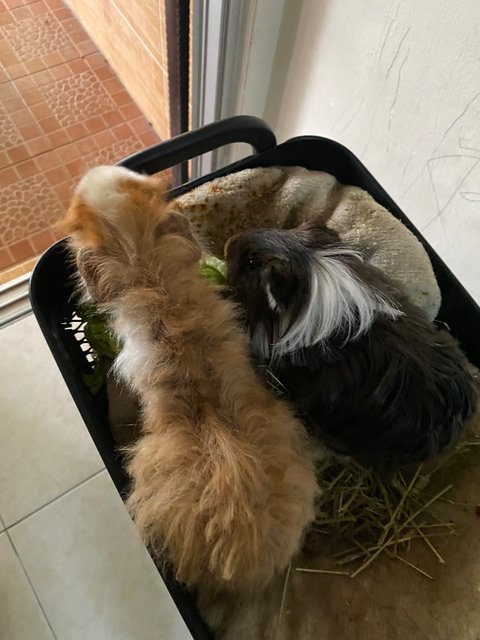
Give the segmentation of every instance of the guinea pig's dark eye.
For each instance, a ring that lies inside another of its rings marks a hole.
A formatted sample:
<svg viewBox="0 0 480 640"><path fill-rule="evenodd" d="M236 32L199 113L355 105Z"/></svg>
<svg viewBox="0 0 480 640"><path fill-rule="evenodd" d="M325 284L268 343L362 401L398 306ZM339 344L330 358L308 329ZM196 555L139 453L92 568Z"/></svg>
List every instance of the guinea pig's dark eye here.
<svg viewBox="0 0 480 640"><path fill-rule="evenodd" d="M259 265L259 261L258 258L251 256L249 256L246 261L246 263L247 267L251 270L257 269Z"/></svg>

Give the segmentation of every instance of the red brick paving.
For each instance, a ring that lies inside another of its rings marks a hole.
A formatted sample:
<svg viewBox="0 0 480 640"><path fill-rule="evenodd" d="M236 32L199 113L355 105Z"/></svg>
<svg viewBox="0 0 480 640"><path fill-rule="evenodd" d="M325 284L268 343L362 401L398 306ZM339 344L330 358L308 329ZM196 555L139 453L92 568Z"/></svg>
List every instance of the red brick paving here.
<svg viewBox="0 0 480 640"><path fill-rule="evenodd" d="M0 0L0 272L39 254L59 237L54 225L65 212L74 185L88 167L103 163L112 163L133 152L156 143L159 138L74 16L61 0Z"/></svg>

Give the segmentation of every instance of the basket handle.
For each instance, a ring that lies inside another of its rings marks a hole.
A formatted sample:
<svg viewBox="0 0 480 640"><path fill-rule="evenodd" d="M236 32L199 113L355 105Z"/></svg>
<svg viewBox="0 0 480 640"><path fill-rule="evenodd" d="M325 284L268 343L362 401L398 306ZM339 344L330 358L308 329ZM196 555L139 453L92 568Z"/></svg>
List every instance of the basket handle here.
<svg viewBox="0 0 480 640"><path fill-rule="evenodd" d="M152 174L229 144L242 142L250 144L257 153L263 152L276 146L276 139L270 127L261 119L251 116L234 116L203 126L196 130L178 135L172 139L131 155L117 163L134 171L141 171Z"/></svg>

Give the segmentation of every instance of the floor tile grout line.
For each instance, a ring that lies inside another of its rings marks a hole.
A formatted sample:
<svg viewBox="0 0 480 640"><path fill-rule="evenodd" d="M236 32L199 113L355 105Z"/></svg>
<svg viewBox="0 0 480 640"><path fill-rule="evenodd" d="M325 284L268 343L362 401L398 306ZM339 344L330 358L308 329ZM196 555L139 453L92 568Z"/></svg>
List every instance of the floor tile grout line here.
<svg viewBox="0 0 480 640"><path fill-rule="evenodd" d="M4 72L8 79L8 82L14 83L18 80L38 74L63 65L67 65L71 62L81 59L85 58L93 54L81 54L77 49L78 56L65 61L50 65L32 72L27 72L21 75L15 77L11 77L7 69L10 68L3 65L2 64L2 68ZM26 65L26 62L30 62L39 58L33 58L24 62L16 63ZM104 58L105 62L110 66L107 60ZM93 71L92 68L88 69Z"/></svg>
<svg viewBox="0 0 480 640"><path fill-rule="evenodd" d="M15 89L20 97L23 103L24 103L24 107L29 113L32 118L32 121L38 124L39 120L35 115L31 107L36 105L29 105L25 100L20 90L15 87ZM56 151L58 147L59 148L63 146L67 146L69 144L73 144L77 143L80 139L76 139L78 140L73 140L69 142L62 145L56 146L51 149L49 149L40 153L34 154L33 156L29 156L28 160L29 159L31 159L39 155L41 155L50 151ZM96 132L92 133L87 133L87 135L82 136L81 140L82 139L93 136L99 132ZM37 136L39 138L48 137L48 133L43 132L45 133L41 134L43 135ZM120 111L120 106L119 108L116 104L115 106L116 108L112 110L115 111ZM88 118L84 119L86 120L83 120L79 123L74 123L77 124L82 124L88 120ZM124 118L123 122L122 122L118 124L123 124L127 123L128 125L128 121ZM116 127L107 126L105 130L109 130ZM7 166L11 166L14 164L20 164L17 162L13 163L11 163ZM112 95L108 92L107 92L110 99L112 99ZM63 130L66 128L62 125L59 130ZM28 77L34 74L28 74L25 76L21 76L24 77ZM131 97L130 95L130 97L131 101L138 107ZM22 144L26 145L27 141L23 140ZM99 80L99 82L103 87L103 82ZM18 129L17 125L15 125L17 129L18 131ZM10 81L13 82L15 81ZM54 132L49 132L52 133Z"/></svg>
<svg viewBox="0 0 480 640"><path fill-rule="evenodd" d="M90 55L97 53L101 53L97 51L90 54L83 55L79 53L79 56L70 60L50 66L33 73L27 73L16 78L11 78L5 66L3 69L8 79L6 82L13 84L15 90L22 100L26 108L30 113L34 121L37 121L31 109L29 104L27 104L21 92L17 86L15 86L16 81L29 77L31 77L39 73L65 65L80 59L84 59ZM105 63L114 73L113 77L119 79L117 74L113 70L109 62L102 56ZM86 70L95 74L95 68L88 67L90 68ZM103 84L102 80L98 79L99 83ZM126 90L122 82L120 81L123 87L123 90ZM74 75L78 75L75 71ZM54 80L51 82L55 82L55 78ZM109 95L111 97L110 92Z"/></svg>
<svg viewBox="0 0 480 640"><path fill-rule="evenodd" d="M104 466L102 468L58 495L32 511L28 514L20 518L13 523L5 527L6 532L28 519L30 517L36 514L52 504L58 500L64 497L75 490L94 478L99 475L106 470Z"/></svg>
<svg viewBox="0 0 480 640"><path fill-rule="evenodd" d="M113 126L109 126L104 129L97 131L92 134L88 134L76 139L54 147L54 148L32 155L19 162L11 162L0 169L0 171L21 164L25 161L34 160L39 157L58 150L73 144L77 144L84 140L96 137L94 135L106 132L111 131L117 127L125 124L129 124L129 120L125 120L122 122ZM134 137L140 139L140 134L132 130L132 134L127 139ZM158 135L153 126L149 123L151 130ZM113 142L122 142L124 139L116 140ZM145 131L141 131L142 134L148 132L149 128ZM142 116L138 116L139 119ZM62 164L58 165L62 167ZM159 140L160 142L160 135Z"/></svg>
<svg viewBox="0 0 480 640"><path fill-rule="evenodd" d="M125 124L129 124L131 119L128 119L123 116L123 121L113 126L109 125L104 129L100 130L99 132L89 133L76 140L73 140L57 147L29 156L29 160L52 151L56 151L59 148L64 147L70 144L75 144L84 139L90 137L94 137L96 133L104 131L109 131L113 129L117 126L121 126ZM53 65L47 68L34 73L28 73L17 78L12 78L6 81L14 85L17 80L34 75L43 71L47 71L74 61L79 59L83 59L95 53L102 53L97 51L91 54L79 55L79 57L71 60ZM22 100L26 108L32 117L33 121L37 122L37 119L31 109L31 105L27 104L22 94L19 89L15 87L16 91ZM106 58L102 56L105 63L113 72L113 78L119 79L117 75ZM150 122L139 108L141 115L133 119L142 117L146 118L151 128L155 130ZM136 137L140 137L140 133L138 133L132 129L132 135ZM19 163L17 162L10 162L5 169ZM138 108L137 104L129 94L128 94L133 104ZM120 112L121 107L115 105L115 111ZM120 81L123 87L123 91L127 91L124 84ZM95 73L95 68L88 68L93 73ZM114 95L107 91L110 98ZM100 84L103 86L103 81L99 79ZM45 133L42 137L49 135ZM6 75L9 75L5 68ZM26 144L24 140L23 144Z"/></svg>
<svg viewBox="0 0 480 640"><path fill-rule="evenodd" d="M107 125L104 129L83 135L79 138L40 152L30 156L25 160L33 160L38 157L57 150L72 144L77 144L82 140L89 138L94 138L96 134L106 131L111 131L116 128L125 124L129 125L131 121L144 117L150 127L138 134L132 127L132 137L140 138L141 133L144 133L150 129L156 132L152 124L138 106L131 96L128 94L132 103L139 109L140 115L135 116L135 118L127 118L122 114L122 121L114 125ZM25 105L24 108L28 110L33 122L39 122L31 109L31 106L26 103L18 89L16 89ZM11 162L1 169L8 168L22 163L23 161L18 162ZM121 107L116 106L114 110L121 113ZM47 132L37 137L48 137ZM79 123L82 124L88 120L87 118ZM22 144L26 145L28 141L23 140ZM114 95L107 92L110 98ZM99 81L103 87L103 81ZM61 127L60 130L66 129ZM125 87L123 90L126 91ZM114 77L119 77L115 75Z"/></svg>
<svg viewBox="0 0 480 640"><path fill-rule="evenodd" d="M5 72L9 79L1 83L3 84L6 82L14 83L22 79L34 76L37 74L49 71L56 68L60 66L67 65L72 62L83 59L89 55L93 54L87 54L84 56L79 55L79 56L70 60L52 65L31 73L26 73L20 76L12 78L8 75L7 67L3 67L4 72ZM83 71L77 72L72 72L75 74L89 72L95 73L95 68L89 67ZM44 85L39 85L39 87L34 87L38 89L40 87L50 83L51 82L45 82ZM107 65L112 69L111 65L104 59ZM52 82L56 82L58 79L53 78ZM19 94L20 92L15 86L15 88Z"/></svg>
<svg viewBox="0 0 480 640"><path fill-rule="evenodd" d="M16 7L11 8L7 8L6 11L11 11L24 6L38 2L38 0L26 0L23 4L19 5Z"/></svg>
<svg viewBox="0 0 480 640"><path fill-rule="evenodd" d="M116 128L125 124L129 124L129 120L125 120L115 125L108 125L104 128L94 132L95 133L87 133L87 134L63 144L58 145L51 149L45 150L30 156L25 160L32 160L36 158L71 145L80 143L82 141L88 138L94 138L98 134L104 133L106 131L111 131ZM21 161L15 161L10 163L1 169L15 165L22 164L23 160ZM132 133L130 137L140 137L140 133L136 133L132 128ZM151 129L156 133L150 122L149 124ZM143 116L143 114L134 119L138 119ZM44 134L44 136L37 136L40 137L45 137L49 134ZM140 132L145 133L148 129L145 131ZM119 142L123 140L115 140ZM86 121L82 121L82 123Z"/></svg>
<svg viewBox="0 0 480 640"><path fill-rule="evenodd" d="M83 58L96 52L87 53L85 54L80 51L78 44L82 44L74 41L70 38L70 32L65 29L65 31L70 42L69 46L75 50L78 55L76 59ZM59 24L62 24L63 20L59 20L55 13L56 10L48 7L48 13L53 15ZM67 6L72 18L75 18L80 28L86 33L81 23L68 6ZM63 62L52 65L40 70L41 71L59 66L61 64L65 64L75 59L67 60ZM31 73L27 73L22 75L17 78L11 79L12 81L21 78L31 75L38 72L33 72ZM24 61L20 59L18 64L22 64L26 66L26 62L32 61L30 60ZM87 33L87 38L81 42L91 41L91 39ZM16 7L13 9L7 9L5 13L14 11ZM6 67L4 67L6 75L10 77ZM37 0L33 0L28 4L32 4ZM39 16L32 16L35 17Z"/></svg>
<svg viewBox="0 0 480 640"><path fill-rule="evenodd" d="M131 124L129 120L123 120L123 121L113 126L109 126L104 129L102 129L91 134L84 135L79 138L54 147L54 148L37 153L26 158L25 161L34 161L41 156L44 156L50 153L55 152L70 145L77 144L87 139L94 138L98 134L111 131L117 127L127 124ZM160 143L160 137L149 121L149 128L139 133L132 129L131 135L126 138L113 141L116 142L122 142L127 139L134 138L141 140L141 134L148 133L151 129L158 137ZM18 162L11 162L0 169L2 171L11 168L15 168L15 166L23 163L24 161ZM134 119L142 117L146 118L143 114Z"/></svg>
<svg viewBox="0 0 480 640"><path fill-rule="evenodd" d="M98 65L98 67L90 67L84 71L96 72L94 70L101 66L108 66L113 71L114 75L113 77L118 77L113 68L106 58L104 57L102 53L97 50L91 53L85 54L78 52L78 56L62 62L51 65L33 72L28 72L19 76L12 78L9 74L6 67L2 65L2 69L7 77L8 78L0 83L3 84L6 82L14 83L21 79L34 76L37 74L54 69L60 66L67 65L78 60L84 60L88 57L96 53L100 53L104 61L104 65ZM56 82L55 77L51 82ZM16 91L20 93L16 86Z"/></svg>
<svg viewBox="0 0 480 640"><path fill-rule="evenodd" d="M44 607L30 577L28 573L21 557L13 541L8 529L5 530L6 535L19 562L22 570L35 598L40 609L51 632L54 640L58 640L57 636L49 619L47 615Z"/></svg>
<svg viewBox="0 0 480 640"><path fill-rule="evenodd" d="M107 146L125 143L128 141L134 140L140 144L150 146L159 144L163 141L152 127L152 131L158 139L152 142L144 143L141 136L151 132L148 130L141 133L133 133L127 137L122 139L116 139ZM75 141L35 155L28 158L29 161L34 161L40 157L59 150L71 145L76 144L94 137L90 135L91 136L85 136ZM53 185L48 184L54 192L56 187L57 188L67 185L74 185L82 177L83 172L78 175L69 175L68 179ZM44 170L37 168L35 176L45 175L46 171L58 169L66 164L61 162L57 165L56 165L50 169ZM0 168L0 173L10 169L15 169L16 166L22 163L12 163L4 167ZM42 232L47 228L43 229L28 236L22 237L18 242ZM100 146L95 149L95 153L100 153L105 147ZM21 178L20 176L14 181L17 182L28 180L31 178ZM136 152L141 149L129 151L128 155ZM97 133L103 133L109 131L107 128ZM60 204L62 207L66 204L59 199ZM12 245L0 245L0 247L8 247ZM55 197L59 198L58 194L55 193ZM121 158L118 158L112 162L115 162Z"/></svg>

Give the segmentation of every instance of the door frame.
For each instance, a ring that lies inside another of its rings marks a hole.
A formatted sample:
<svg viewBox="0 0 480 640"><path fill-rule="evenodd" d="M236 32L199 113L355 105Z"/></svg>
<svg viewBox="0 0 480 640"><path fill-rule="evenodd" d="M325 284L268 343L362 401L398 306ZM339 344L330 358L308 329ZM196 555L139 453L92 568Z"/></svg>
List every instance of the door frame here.
<svg viewBox="0 0 480 640"><path fill-rule="evenodd" d="M229 116L241 114L265 118L270 84L280 39L282 20L288 0L193 0L192 43L192 107L191 128L193 129ZM192 161L191 178L197 178L235 160L239 153L239 148L234 146L212 152Z"/></svg>

